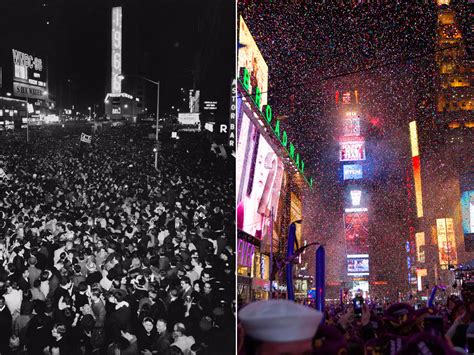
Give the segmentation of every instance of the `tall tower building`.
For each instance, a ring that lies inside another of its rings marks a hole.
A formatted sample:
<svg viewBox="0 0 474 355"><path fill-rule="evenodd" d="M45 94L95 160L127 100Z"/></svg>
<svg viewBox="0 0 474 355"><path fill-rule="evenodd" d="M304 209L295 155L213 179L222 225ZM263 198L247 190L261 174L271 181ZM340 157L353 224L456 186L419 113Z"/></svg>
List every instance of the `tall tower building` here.
<svg viewBox="0 0 474 355"><path fill-rule="evenodd" d="M473 63L466 49L466 42L459 22L463 18L461 1L436 0L437 16L435 44L435 79L433 83L433 110L425 113L411 122L406 130L410 135L413 165L412 176L412 189L409 195L414 206L414 221L413 226L416 242L416 253L417 291L424 293L435 284L451 286L455 282L454 275L451 271L458 266L473 259L474 246L470 240L473 231L463 226L469 225L469 219L473 212L462 208L463 198L468 200L472 190L474 196L474 154L473 150L474 124L474 93L472 85Z"/></svg>

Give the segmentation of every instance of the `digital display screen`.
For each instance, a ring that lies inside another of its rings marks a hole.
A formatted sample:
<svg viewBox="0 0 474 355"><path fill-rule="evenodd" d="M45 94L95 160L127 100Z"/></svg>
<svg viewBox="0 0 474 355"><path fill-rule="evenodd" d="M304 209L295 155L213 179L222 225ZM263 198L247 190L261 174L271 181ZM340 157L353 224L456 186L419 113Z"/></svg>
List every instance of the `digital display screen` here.
<svg viewBox="0 0 474 355"><path fill-rule="evenodd" d="M340 161L358 161L366 159L365 152L365 142L340 142Z"/></svg>
<svg viewBox="0 0 474 355"><path fill-rule="evenodd" d="M352 180L361 179L363 178L363 174L362 165L358 164L350 164L346 165L343 165L343 179L346 180Z"/></svg>
<svg viewBox="0 0 474 355"><path fill-rule="evenodd" d="M365 273L369 272L369 259L367 258L348 258L347 261L347 269L348 273Z"/></svg>
<svg viewBox="0 0 474 355"><path fill-rule="evenodd" d="M346 245L347 254L369 254L368 236L369 238L368 227L368 212L361 212L359 213L346 213L344 216L344 222Z"/></svg>

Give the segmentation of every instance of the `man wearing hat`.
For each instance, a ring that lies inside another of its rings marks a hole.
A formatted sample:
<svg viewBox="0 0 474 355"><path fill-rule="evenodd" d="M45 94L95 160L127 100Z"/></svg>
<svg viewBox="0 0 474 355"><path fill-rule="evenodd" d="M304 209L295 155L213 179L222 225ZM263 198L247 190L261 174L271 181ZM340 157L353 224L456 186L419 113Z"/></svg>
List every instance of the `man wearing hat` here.
<svg viewBox="0 0 474 355"><path fill-rule="evenodd" d="M261 355L270 354L274 355L283 354L287 355L312 354L313 350L312 340L315 335L323 317L322 313L306 306L300 305L288 300L270 300L254 302L242 308L238 315L246 334L244 347L248 355L252 354Z"/></svg>

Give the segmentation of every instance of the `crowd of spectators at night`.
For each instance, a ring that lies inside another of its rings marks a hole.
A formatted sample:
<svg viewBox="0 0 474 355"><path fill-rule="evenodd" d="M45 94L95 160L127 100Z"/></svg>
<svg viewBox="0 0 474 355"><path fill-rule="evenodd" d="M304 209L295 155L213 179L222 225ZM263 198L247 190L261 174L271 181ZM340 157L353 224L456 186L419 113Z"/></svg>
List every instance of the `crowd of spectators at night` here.
<svg viewBox="0 0 474 355"><path fill-rule="evenodd" d="M305 304L284 300L258 301L239 307L238 344L238 355L264 354L269 349L275 353L283 349L286 355L307 354L321 354L388 355L464 354L474 352L474 291L465 288L456 295L448 295L445 290L438 289L435 300L428 306L427 302L404 301L400 302L380 302L367 300L363 304L360 312L356 312L354 302L327 305L324 314Z"/></svg>
<svg viewBox="0 0 474 355"><path fill-rule="evenodd" d="M182 134L179 140L165 140L160 147L157 171L153 166L153 140L147 139L137 128L113 128L93 136L91 144L80 142L79 135L54 134L39 130L30 135L30 144L26 144L24 135L6 134L0 136L0 166L7 175L0 184L0 354L229 354L235 352L234 195L233 191L235 162L218 156L212 152L203 133Z"/></svg>

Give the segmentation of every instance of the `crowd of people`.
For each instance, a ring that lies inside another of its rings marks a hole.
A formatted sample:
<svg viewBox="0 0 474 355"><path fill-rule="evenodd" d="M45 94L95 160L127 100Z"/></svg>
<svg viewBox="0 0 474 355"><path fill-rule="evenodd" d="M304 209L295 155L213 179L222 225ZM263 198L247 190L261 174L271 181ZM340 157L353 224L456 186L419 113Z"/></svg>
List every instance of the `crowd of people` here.
<svg viewBox="0 0 474 355"><path fill-rule="evenodd" d="M186 354L232 354L235 350L234 195L233 191L235 162L218 156L212 152L203 133L180 134L180 140L164 139L159 147L158 170L153 167L153 140L148 140L140 128L124 127L93 135L91 144L81 142L78 134L53 134L49 131L38 131L31 133L29 145L23 135L7 134L0 136L0 166L7 174L0 182L0 354Z"/></svg>
<svg viewBox="0 0 474 355"><path fill-rule="evenodd" d="M238 355L284 354L289 355L316 354L393 355L434 355L474 353L474 292L465 288L460 295L451 295L447 297L439 297L437 301L423 304L413 304L402 302L383 303L366 301L335 304L328 305L323 313L309 306L286 300L270 300L253 302L240 308L238 315Z"/></svg>

